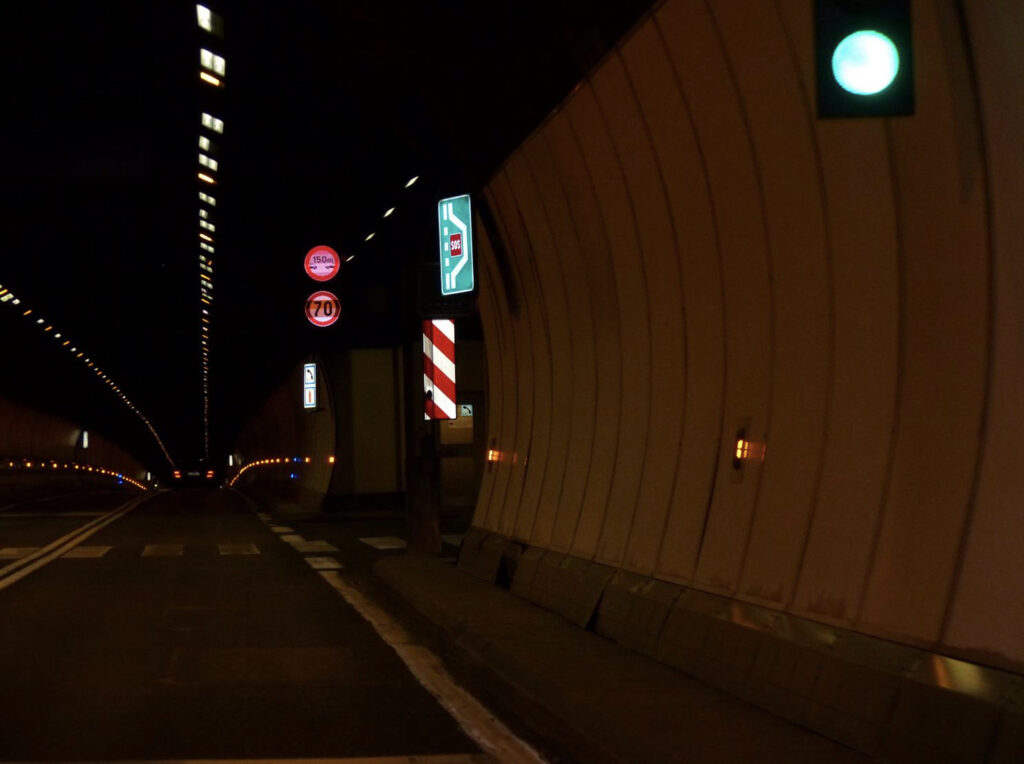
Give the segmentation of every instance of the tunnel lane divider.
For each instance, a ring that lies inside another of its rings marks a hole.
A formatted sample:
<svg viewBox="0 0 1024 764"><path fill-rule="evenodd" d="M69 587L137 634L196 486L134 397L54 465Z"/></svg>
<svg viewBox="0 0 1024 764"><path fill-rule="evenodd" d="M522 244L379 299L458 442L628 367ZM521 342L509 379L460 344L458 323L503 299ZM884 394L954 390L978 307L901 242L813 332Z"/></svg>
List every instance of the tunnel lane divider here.
<svg viewBox="0 0 1024 764"><path fill-rule="evenodd" d="M27 556L17 560L0 569L0 590L5 589L41 567L58 558L104 528L122 517L153 495L144 495L133 499L120 507L89 522Z"/></svg>

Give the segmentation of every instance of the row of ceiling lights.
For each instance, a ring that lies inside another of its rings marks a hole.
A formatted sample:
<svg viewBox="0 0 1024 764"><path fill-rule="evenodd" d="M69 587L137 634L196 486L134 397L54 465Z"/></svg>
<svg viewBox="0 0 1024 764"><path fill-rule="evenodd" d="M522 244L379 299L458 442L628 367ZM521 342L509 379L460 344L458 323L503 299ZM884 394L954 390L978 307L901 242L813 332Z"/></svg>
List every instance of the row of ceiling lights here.
<svg viewBox="0 0 1024 764"><path fill-rule="evenodd" d="M213 256L215 252L216 225L214 215L217 199L210 191L217 185L219 168L219 141L224 129L223 120L205 111L201 115L198 142L198 166L197 177L200 182L199 201L199 222L200 331L203 434L204 456L209 461L210 433L209 357L210 351L211 313L213 299ZM225 58L205 47L199 47L199 78L203 89L210 87L216 90L223 87L226 70ZM223 38L223 19L203 5L196 5L198 27L213 38Z"/></svg>
<svg viewBox="0 0 1024 764"><path fill-rule="evenodd" d="M392 206L387 209L383 214L382 218L386 219L392 216L396 211L398 207ZM404 187L406 189L410 188L419 180L419 176L414 176L407 181ZM369 242L376 237L376 232L372 231L364 238L364 242ZM348 262L354 259L355 255L351 255L345 260Z"/></svg>
<svg viewBox="0 0 1024 764"><path fill-rule="evenodd" d="M72 355L76 360L80 360L102 382L138 417L150 432L169 463L173 466L173 461L162 440L150 421L134 403L129 399L115 382L81 350L53 326L44 319L35 315L31 308L23 308L22 301L7 288L0 285L0 303L21 309L22 315L34 323L44 334L48 334Z"/></svg>

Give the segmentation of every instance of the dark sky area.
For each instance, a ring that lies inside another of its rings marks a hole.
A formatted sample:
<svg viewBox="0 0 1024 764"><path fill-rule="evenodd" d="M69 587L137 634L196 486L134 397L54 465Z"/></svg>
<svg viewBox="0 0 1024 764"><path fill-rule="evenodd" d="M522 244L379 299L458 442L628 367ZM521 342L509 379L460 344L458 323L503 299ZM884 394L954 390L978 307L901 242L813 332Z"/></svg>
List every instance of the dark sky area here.
<svg viewBox="0 0 1024 764"><path fill-rule="evenodd" d="M577 0L508 2L393 3L364 0L267 4L234 1L206 4L224 19L225 36L219 41L198 29L194 2L6 2L0 9L0 82L3 182L0 186L0 283L23 302L0 305L0 394L78 420L124 445L158 471L168 466L147 430L111 390L52 336L57 330L87 353L150 419L177 465L196 465L203 457L200 333L197 146L202 111L219 114L225 123L218 159L210 376L211 462L219 465L245 419L302 356L321 349L398 344L409 309L403 282L432 251L438 198L475 190L648 6L635 0L599 4ZM303 255L317 243L356 257L330 285L342 298L343 318L331 329L314 329L303 318L303 302L315 286L302 271ZM215 90L199 81L201 45L225 56L224 88ZM48 334L32 322L38 316L56 328ZM408 190L404 183L416 174L422 179Z"/></svg>

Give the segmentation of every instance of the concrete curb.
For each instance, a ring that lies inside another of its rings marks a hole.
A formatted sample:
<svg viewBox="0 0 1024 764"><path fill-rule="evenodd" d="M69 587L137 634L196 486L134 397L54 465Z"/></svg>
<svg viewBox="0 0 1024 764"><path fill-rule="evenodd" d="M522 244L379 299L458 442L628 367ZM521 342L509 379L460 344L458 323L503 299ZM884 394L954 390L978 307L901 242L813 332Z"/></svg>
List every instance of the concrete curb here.
<svg viewBox="0 0 1024 764"><path fill-rule="evenodd" d="M453 668L496 712L508 714L554 744L560 759L590 762L718 762L729 761L828 762L866 761L865 757L756 708L572 624L501 589L474 578L435 557L394 556L377 561L373 571L382 582L441 632L452 653Z"/></svg>

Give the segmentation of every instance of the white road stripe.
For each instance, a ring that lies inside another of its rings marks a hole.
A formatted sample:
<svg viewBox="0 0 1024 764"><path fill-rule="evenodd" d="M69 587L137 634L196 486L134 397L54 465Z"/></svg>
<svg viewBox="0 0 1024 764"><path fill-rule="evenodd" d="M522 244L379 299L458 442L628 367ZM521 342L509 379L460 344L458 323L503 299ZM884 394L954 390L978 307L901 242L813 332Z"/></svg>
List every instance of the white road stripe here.
<svg viewBox="0 0 1024 764"><path fill-rule="evenodd" d="M343 568L342 564L332 557L318 556L305 557L305 561L315 570L337 570Z"/></svg>
<svg viewBox="0 0 1024 764"><path fill-rule="evenodd" d="M0 559L19 560L38 551L41 547L12 547L0 549Z"/></svg>
<svg viewBox="0 0 1024 764"><path fill-rule="evenodd" d="M94 559L103 557L113 547L109 546L80 546L71 549L61 556L64 559Z"/></svg>
<svg viewBox="0 0 1024 764"><path fill-rule="evenodd" d="M111 523L122 517L152 495L147 494L130 501L121 507L96 520L92 521L41 549L35 554L17 561L0 569L0 590L4 589L55 559L59 557Z"/></svg>
<svg viewBox="0 0 1024 764"><path fill-rule="evenodd" d="M149 544L144 547L141 556L148 557L183 556L183 544Z"/></svg>
<svg viewBox="0 0 1024 764"><path fill-rule="evenodd" d="M385 612L348 583L335 570L319 573L378 633L396 652L422 686L435 697L470 737L488 753L504 764L534 764L545 761L533 748L513 734L507 727L466 691L455 683L438 658L426 648L413 642L409 634Z"/></svg>
<svg viewBox="0 0 1024 764"><path fill-rule="evenodd" d="M369 537L358 539L363 543L380 550L403 549L407 547L407 542L403 539L396 537Z"/></svg>
<svg viewBox="0 0 1024 764"><path fill-rule="evenodd" d="M218 544L218 551L221 556L240 555L258 555L260 552L256 545L251 543L227 543L225 544Z"/></svg>
<svg viewBox="0 0 1024 764"><path fill-rule="evenodd" d="M68 511L64 512L5 512L0 515L0 520L12 518L55 518L78 517L99 517L108 513L100 511Z"/></svg>
<svg viewBox="0 0 1024 764"><path fill-rule="evenodd" d="M495 759L484 754L442 754L437 755L388 756L382 757L334 758L288 758L228 759L132 760L109 761L109 764L486 764L497 763ZM79 762L65 762L65 764L83 764Z"/></svg>
<svg viewBox="0 0 1024 764"><path fill-rule="evenodd" d="M302 553L319 552L337 552L338 548L324 540L313 540L307 541L290 542L292 547L297 551Z"/></svg>

